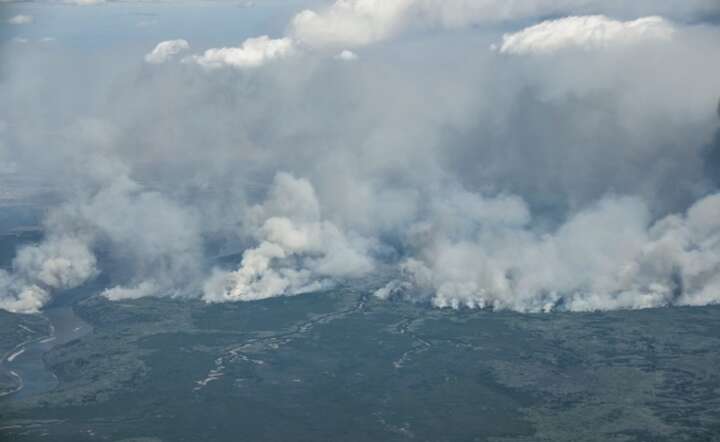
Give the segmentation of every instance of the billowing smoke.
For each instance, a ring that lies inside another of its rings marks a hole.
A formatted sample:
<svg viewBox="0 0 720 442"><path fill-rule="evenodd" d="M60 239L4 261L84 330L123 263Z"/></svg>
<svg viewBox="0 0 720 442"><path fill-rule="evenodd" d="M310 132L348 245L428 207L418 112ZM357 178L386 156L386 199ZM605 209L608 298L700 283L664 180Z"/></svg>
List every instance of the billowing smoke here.
<svg viewBox="0 0 720 442"><path fill-rule="evenodd" d="M107 255L105 272L112 277L113 286L104 291L104 295L111 299L134 298L151 295L180 295L197 293L202 275L203 258L200 230L194 214L168 200L159 193L147 190L124 176L119 176L95 192L77 197L52 210L45 221L47 236L41 243L22 247L13 261L11 273L0 271L0 307L11 311L34 312L48 302L52 294L62 290L81 286L98 276L97 255Z"/></svg>
<svg viewBox="0 0 720 442"><path fill-rule="evenodd" d="M250 230L254 232L259 245L244 251L240 268L233 272L215 271L205 286L203 299L209 302L262 299L280 295L289 295L314 291L330 286L334 279L360 277L372 270L373 263L368 254L368 241L360 237L347 235L331 222L322 218L319 204L312 185L307 181L282 173L276 176L268 198L263 204L250 208L247 215Z"/></svg>
<svg viewBox="0 0 720 442"><path fill-rule="evenodd" d="M53 291L77 287L97 274L95 257L85 242L76 238L64 236L57 236L53 234L41 244L20 249L13 263L12 274L0 269L0 290L4 294L0 298L0 308L11 311L24 313L35 312L48 302Z"/></svg>
<svg viewBox="0 0 720 442"><path fill-rule="evenodd" d="M532 1L523 2L406 0L390 1L341 0L326 7L286 11L281 27L222 45L183 35L180 27L171 34L106 47L77 48L60 37L50 46L32 38L19 45L10 30L0 49L11 62L0 66L0 142L0 195L15 200L10 182L36 183L54 194L43 223L44 240L21 248L10 266L0 272L0 309L35 312L64 290L89 283L102 274L110 283L102 294L111 300L151 296L193 297L216 303L302 294L367 277L377 282L376 296L427 302L439 307L483 307L521 311L586 310L705 304L720 301L719 127L715 112L720 86L720 27L702 18L720 10L716 2ZM89 9L99 17L120 3L108 2Z"/></svg>
<svg viewBox="0 0 720 442"><path fill-rule="evenodd" d="M549 311L558 308L572 310L605 310L623 308L644 308L671 305L698 305L720 302L720 193L699 200L683 215L670 215L653 223L645 205L637 199L609 197L577 213L551 233L532 232L527 209L518 200L486 200L469 194L457 201L442 201L433 211L430 222L412 227L409 240L419 251L401 264L402 276L377 291L376 296L383 298L406 295L415 298L420 294L439 307L489 307L522 311Z"/></svg>

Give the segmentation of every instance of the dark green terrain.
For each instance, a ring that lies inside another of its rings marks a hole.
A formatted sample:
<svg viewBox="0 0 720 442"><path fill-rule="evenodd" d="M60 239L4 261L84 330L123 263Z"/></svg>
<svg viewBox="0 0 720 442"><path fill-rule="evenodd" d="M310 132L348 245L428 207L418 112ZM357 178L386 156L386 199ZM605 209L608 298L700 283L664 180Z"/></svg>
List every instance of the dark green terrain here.
<svg viewBox="0 0 720 442"><path fill-rule="evenodd" d="M676 308L590 314L564 313L527 315L505 312L440 310L404 302L379 301L367 295L369 289L358 286L320 293L248 303L209 305L187 300L151 299L114 303L95 296L76 304L76 312L94 327L94 333L49 351L44 360L61 381L57 390L34 397L1 401L3 440L24 441L381 441L719 441L720 432L720 307Z"/></svg>
<svg viewBox="0 0 720 442"><path fill-rule="evenodd" d="M46 319L39 315L23 315L11 314L4 310L0 310L0 357L3 359L14 352L14 349L23 343L38 339L48 335L48 323ZM0 401L2 401L2 396L18 388L18 381L5 370L0 369Z"/></svg>
<svg viewBox="0 0 720 442"><path fill-rule="evenodd" d="M49 332L47 320L40 315L22 315L12 314L0 308L0 358L4 359L13 352L16 347L23 343L47 336ZM17 248L24 244L35 241L41 238L41 234L35 229L17 229L17 230L0 234L0 269L9 269ZM0 396L14 390L18 387L17 379L12 376L0 366ZM0 226L7 211L3 209L0 213Z"/></svg>

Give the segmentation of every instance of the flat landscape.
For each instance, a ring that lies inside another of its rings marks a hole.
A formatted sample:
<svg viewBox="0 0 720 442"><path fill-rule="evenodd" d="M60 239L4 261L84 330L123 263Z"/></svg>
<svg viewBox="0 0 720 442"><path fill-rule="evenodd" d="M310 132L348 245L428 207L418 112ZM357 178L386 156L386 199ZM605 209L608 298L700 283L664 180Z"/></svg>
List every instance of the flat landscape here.
<svg viewBox="0 0 720 442"><path fill-rule="evenodd" d="M60 379L57 389L22 399L5 398L2 402L2 434L12 441L48 440L219 441L333 440L340 435L346 441L396 440L545 441L720 441L720 307L652 309L632 312L524 314L475 310L437 310L418 304L379 301L367 295L367 288L359 284L326 292L240 304L210 305L194 301L153 298L113 303L93 296L74 306L79 317L93 325L93 332L46 353L45 364Z"/></svg>

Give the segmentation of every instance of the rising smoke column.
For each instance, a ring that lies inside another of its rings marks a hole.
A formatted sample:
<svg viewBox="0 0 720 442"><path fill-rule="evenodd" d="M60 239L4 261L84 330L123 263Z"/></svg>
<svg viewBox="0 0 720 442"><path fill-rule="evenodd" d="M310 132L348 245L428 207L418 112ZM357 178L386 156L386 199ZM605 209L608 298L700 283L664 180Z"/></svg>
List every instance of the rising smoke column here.
<svg viewBox="0 0 720 442"><path fill-rule="evenodd" d="M116 285L102 293L110 299L134 298L151 295L179 295L192 293L202 275L203 257L201 239L196 219L190 211L177 205L157 192L146 189L122 174L88 195L80 195L52 210L45 221L46 237L38 244L21 247L13 261L11 271L0 271L0 307L10 311L29 313L36 312L50 300L53 295L63 290L78 287L105 271ZM112 268L99 269L96 253L103 250Z"/></svg>
<svg viewBox="0 0 720 442"><path fill-rule="evenodd" d="M76 287L97 275L96 258L84 239L52 233L41 244L22 247L13 261L11 272L0 270L0 308L13 312L26 313L35 313L48 302L52 294L57 291Z"/></svg>
<svg viewBox="0 0 720 442"><path fill-rule="evenodd" d="M319 202L312 186L307 180L296 178L286 173L276 175L269 195L263 204L251 208L248 219L253 228L258 246L245 250L239 269L230 272L217 270L205 284L203 299L208 302L243 301L309 292L330 287L336 279L360 277L372 270L374 264L368 254L368 243L365 239L345 234L333 223L322 218Z"/></svg>

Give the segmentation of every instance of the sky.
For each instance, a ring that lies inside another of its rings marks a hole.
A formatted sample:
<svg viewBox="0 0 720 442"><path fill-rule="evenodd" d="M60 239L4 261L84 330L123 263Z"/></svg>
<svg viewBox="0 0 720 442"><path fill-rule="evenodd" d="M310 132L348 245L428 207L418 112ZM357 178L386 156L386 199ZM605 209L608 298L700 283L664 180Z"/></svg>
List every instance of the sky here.
<svg viewBox="0 0 720 442"><path fill-rule="evenodd" d="M305 294L362 278L377 281L376 297L426 303L438 308L494 308L525 312L609 310L708 304L720 302L720 29L720 4L713 0L662 1L528 0L148 1L65 1L0 2L0 187L4 200L33 202L33 192L54 193L41 222L44 240L20 248L10 267L0 271L0 308L25 314L38 311L60 293L104 275L111 284L101 295L114 300L152 296L198 298L210 303L237 302ZM241 255L235 266L220 265L218 255Z"/></svg>

